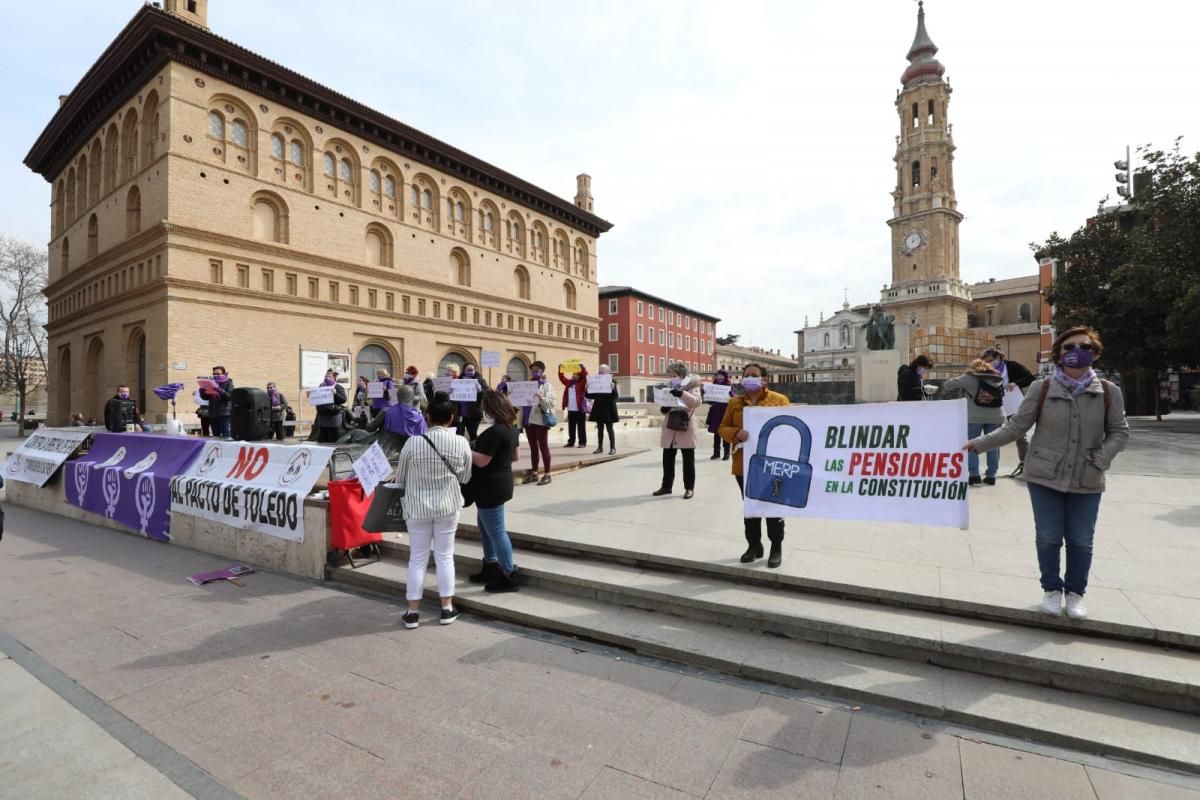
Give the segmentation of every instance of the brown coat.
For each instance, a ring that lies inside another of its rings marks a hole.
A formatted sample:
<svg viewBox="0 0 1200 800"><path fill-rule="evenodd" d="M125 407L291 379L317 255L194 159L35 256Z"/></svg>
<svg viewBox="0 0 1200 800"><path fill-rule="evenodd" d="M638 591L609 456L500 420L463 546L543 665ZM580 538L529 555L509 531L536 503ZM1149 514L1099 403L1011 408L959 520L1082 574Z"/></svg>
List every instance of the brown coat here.
<svg viewBox="0 0 1200 800"><path fill-rule="evenodd" d="M659 443L662 448L695 449L698 444L698 430L694 417L695 411L702 403L699 387L694 385L690 388L685 389L679 399L683 402L688 419L688 428L684 431L675 431L666 427L667 413L663 413L663 425Z"/></svg>
<svg viewBox="0 0 1200 800"><path fill-rule="evenodd" d="M719 433L722 439L732 444L737 444L736 434L743 429L743 412L746 407L777 407L790 405L787 396L768 389L756 404L749 401L747 395L733 396L727 407L719 429ZM739 476L743 475L743 448L739 447L733 454L732 463L732 474Z"/></svg>

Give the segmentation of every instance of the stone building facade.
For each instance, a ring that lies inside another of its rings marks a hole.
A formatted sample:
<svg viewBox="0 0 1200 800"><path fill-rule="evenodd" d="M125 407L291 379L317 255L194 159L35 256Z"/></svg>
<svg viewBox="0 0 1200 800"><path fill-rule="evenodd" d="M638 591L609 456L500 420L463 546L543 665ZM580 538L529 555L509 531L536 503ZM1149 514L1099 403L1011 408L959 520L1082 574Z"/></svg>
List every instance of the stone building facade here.
<svg viewBox="0 0 1200 800"><path fill-rule="evenodd" d="M225 365L238 385L264 386L271 379L299 406L300 349L350 353L353 373L386 365L396 374L412 363L425 373L451 361L478 363L483 350L501 351L501 367L520 373L532 360L597 359L597 238L612 226L594 214L589 176L579 175L573 204L210 33L205 0L166 0L166 9L143 6L61 105L25 160L52 185L48 304L50 417L62 423L72 410L96 415L117 382L130 383L140 407L153 417L167 407L148 390L171 381L190 387L215 364ZM182 416L193 410L188 392L179 396Z"/></svg>
<svg viewBox="0 0 1200 800"><path fill-rule="evenodd" d="M971 284L972 307L970 327L983 333L1010 358L1019 362L1031 370L1036 370L1041 348L1039 322L1042 300L1042 289L1039 274L1009 279L993 280Z"/></svg>
<svg viewBox="0 0 1200 800"><path fill-rule="evenodd" d="M858 332L867 322L870 309L852 309L847 300L839 311L827 319L822 317L817 324L796 331L802 378L806 382L854 381Z"/></svg>
<svg viewBox="0 0 1200 800"><path fill-rule="evenodd" d="M747 364L756 363L767 369L772 383L791 383L800 381L800 364L794 355L785 356L778 350L773 350L757 346L723 345L717 344L716 349L716 367L727 369L735 380L740 376L742 370Z"/></svg>

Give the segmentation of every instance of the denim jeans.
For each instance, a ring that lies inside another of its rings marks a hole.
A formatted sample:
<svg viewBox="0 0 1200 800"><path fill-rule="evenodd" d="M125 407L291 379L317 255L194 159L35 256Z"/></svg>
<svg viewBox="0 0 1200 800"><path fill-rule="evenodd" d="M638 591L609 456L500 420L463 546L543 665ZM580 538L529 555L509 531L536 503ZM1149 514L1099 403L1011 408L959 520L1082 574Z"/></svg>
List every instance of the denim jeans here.
<svg viewBox="0 0 1200 800"><path fill-rule="evenodd" d="M514 568L511 542L506 530L505 517L505 508L502 504L491 508L477 507L477 524L481 534L484 562L496 562L505 575L510 574Z"/></svg>
<svg viewBox="0 0 1200 800"><path fill-rule="evenodd" d="M1041 574L1041 584L1044 591L1060 591L1065 588L1067 592L1083 595L1086 589L1092 560L1094 531L1101 497L1099 493L1092 494L1063 492L1033 483L1028 483L1035 523L1037 555ZM1060 553L1065 539L1066 548L1066 570L1065 581L1060 575Z"/></svg>
<svg viewBox="0 0 1200 800"><path fill-rule="evenodd" d="M226 415L214 417L210 419L210 423L213 436L219 438L231 438L231 417Z"/></svg>
<svg viewBox="0 0 1200 800"><path fill-rule="evenodd" d="M1000 426L993 423L968 423L968 439L974 439L997 430ZM987 466L986 477L995 478L999 467L999 448L994 448L986 452ZM969 475L973 477L979 477L979 454L973 450L968 452L968 461Z"/></svg>

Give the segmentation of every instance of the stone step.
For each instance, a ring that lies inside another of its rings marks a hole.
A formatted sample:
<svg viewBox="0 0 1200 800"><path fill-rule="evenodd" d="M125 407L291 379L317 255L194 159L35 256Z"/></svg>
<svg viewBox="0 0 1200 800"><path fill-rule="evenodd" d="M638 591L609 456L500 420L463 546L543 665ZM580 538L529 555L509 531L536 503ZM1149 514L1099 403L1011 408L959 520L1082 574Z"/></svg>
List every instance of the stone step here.
<svg viewBox="0 0 1200 800"><path fill-rule="evenodd" d="M493 595L460 581L455 600L462 609L519 624L630 649L638 653L850 701L885 707L1044 743L1200 775L1200 727L1195 716L1173 711L874 654L832 645L767 635L750 630L553 591L531 582L516 593ZM354 571L345 566L331 570L334 581L402 599L407 572L403 561L387 558ZM426 579L426 596L436 597L435 576Z"/></svg>
<svg viewBox="0 0 1200 800"><path fill-rule="evenodd" d="M697 579L730 579L742 584L857 600L895 607L928 611L975 620L1004 622L1087 637L1105 638L1157 644L1200 653L1200 635L1188 631L1154 627L1095 616L1081 621L1051 617L1041 613L1035 604L1036 584L1032 584L1030 605L1020 607L1005 605L968 590L955 596L933 596L868 585L826 580L816 575L800 575L762 568L762 561L755 565L742 565L731 559L727 562L703 561L647 549L635 550L572 539L569 526L553 537L508 530L514 549L583 558L657 571L682 573ZM459 541L479 538L478 528L469 521L459 527ZM740 551L744 544L731 541L730 547Z"/></svg>
<svg viewBox="0 0 1200 800"><path fill-rule="evenodd" d="M1143 704L1200 715L1200 657L1154 645L1090 638L1005 623L965 620L936 613L745 585L730 580L698 580L687 576L536 553L519 554L523 582L560 593L715 623L912 661ZM480 543L460 540L456 545L456 561L460 572L476 572L483 556ZM387 552L399 560L407 559L406 542L387 542Z"/></svg>

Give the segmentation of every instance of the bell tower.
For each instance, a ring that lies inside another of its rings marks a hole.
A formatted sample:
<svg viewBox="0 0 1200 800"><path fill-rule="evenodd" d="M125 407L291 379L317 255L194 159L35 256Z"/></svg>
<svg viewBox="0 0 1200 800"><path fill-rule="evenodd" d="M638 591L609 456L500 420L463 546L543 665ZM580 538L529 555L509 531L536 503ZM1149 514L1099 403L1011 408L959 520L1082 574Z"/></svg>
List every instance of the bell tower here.
<svg viewBox="0 0 1200 800"><path fill-rule="evenodd" d="M926 30L923 2L919 2L916 34L907 56L910 65L904 70L895 102L900 126L894 158L897 178L893 196L893 217L887 222L891 229L892 280L881 292L881 301L888 313L895 315L897 324L967 328L970 303L970 289L960 280L958 227L964 216L957 210L953 166L954 145L948 115L951 87L943 78L945 68L935 57L938 51Z"/></svg>

